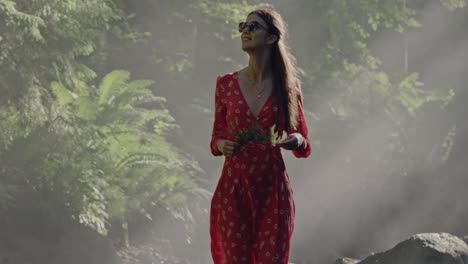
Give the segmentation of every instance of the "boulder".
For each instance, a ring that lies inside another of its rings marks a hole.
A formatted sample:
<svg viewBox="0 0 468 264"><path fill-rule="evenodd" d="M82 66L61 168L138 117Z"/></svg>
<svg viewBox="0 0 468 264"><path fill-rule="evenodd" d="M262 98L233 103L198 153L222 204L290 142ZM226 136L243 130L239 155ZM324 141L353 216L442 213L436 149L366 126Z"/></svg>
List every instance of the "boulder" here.
<svg viewBox="0 0 468 264"><path fill-rule="evenodd" d="M468 264L468 246L462 239L447 233L425 233L415 235L400 243L390 250L372 255L363 260L358 264L373 264L377 263L382 264L457 264Z"/></svg>
<svg viewBox="0 0 468 264"><path fill-rule="evenodd" d="M336 264L355 264L359 262L359 260L350 258L341 258L337 260L333 263Z"/></svg>

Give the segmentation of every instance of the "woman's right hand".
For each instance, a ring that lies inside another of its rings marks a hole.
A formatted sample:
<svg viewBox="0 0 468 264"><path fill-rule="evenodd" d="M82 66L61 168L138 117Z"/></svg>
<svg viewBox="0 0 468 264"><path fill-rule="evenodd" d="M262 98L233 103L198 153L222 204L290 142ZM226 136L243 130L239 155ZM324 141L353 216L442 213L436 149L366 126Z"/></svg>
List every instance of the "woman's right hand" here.
<svg viewBox="0 0 468 264"><path fill-rule="evenodd" d="M217 144L218 149L224 156L231 157L234 155L235 149L240 145L237 143L232 141L226 140L218 140L216 144Z"/></svg>

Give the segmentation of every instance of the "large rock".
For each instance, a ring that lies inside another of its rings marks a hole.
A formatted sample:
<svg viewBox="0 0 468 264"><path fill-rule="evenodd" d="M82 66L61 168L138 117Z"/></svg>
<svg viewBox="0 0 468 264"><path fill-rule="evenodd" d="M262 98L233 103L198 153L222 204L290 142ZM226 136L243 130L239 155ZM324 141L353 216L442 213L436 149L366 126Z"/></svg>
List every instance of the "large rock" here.
<svg viewBox="0 0 468 264"><path fill-rule="evenodd" d="M463 264L468 264L468 247L466 243L458 237L445 233L425 233L421 234L415 235L400 243L390 250L372 255L357 264L373 264L377 263L382 264Z"/></svg>
<svg viewBox="0 0 468 264"><path fill-rule="evenodd" d="M359 260L350 258L341 258L337 260L336 260L334 264L356 264L360 261Z"/></svg>

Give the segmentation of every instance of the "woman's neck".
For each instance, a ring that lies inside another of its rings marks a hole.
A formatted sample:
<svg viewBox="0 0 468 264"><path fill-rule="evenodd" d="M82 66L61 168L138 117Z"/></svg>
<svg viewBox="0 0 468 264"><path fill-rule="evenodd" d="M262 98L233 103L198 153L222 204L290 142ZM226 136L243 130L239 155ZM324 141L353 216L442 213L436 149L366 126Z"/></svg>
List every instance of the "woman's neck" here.
<svg viewBox="0 0 468 264"><path fill-rule="evenodd" d="M248 78L255 82L260 83L265 80L271 78L272 74L270 64L271 59L270 58L268 49L265 49L263 52L249 55L249 59L248 64L246 71Z"/></svg>

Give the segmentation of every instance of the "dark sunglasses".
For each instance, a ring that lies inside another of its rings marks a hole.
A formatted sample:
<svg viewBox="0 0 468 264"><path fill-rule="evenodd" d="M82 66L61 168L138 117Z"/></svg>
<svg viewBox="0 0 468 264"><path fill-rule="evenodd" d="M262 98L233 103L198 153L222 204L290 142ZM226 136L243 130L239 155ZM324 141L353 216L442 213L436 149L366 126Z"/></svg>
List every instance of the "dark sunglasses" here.
<svg viewBox="0 0 468 264"><path fill-rule="evenodd" d="M243 32L245 28L248 28L248 31L251 32L255 31L259 28L263 29L267 31L267 29L262 25L258 22L256 21L253 21L249 22L240 22L238 26L238 30L239 32Z"/></svg>

